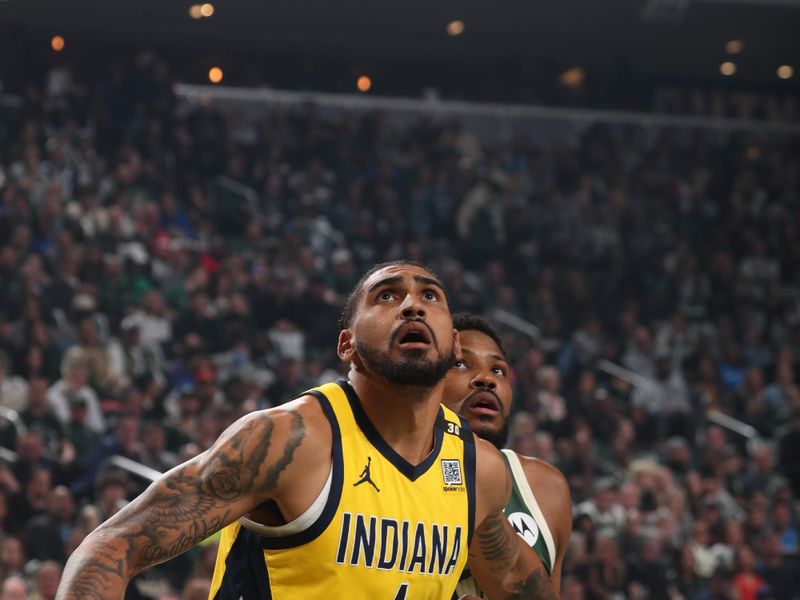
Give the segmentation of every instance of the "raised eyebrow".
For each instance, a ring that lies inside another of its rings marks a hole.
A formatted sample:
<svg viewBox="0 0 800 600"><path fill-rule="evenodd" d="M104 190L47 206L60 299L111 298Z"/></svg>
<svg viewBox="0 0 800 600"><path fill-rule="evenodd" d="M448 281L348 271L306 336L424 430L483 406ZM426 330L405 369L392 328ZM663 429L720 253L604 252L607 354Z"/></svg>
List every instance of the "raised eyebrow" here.
<svg viewBox="0 0 800 600"><path fill-rule="evenodd" d="M510 366L510 364L506 358L501 355L495 354L489 354L490 358L503 363L507 366ZM462 354L466 354L477 355L477 353L469 348L462 346L461 348Z"/></svg>
<svg viewBox="0 0 800 600"><path fill-rule="evenodd" d="M507 367L511 366L505 358L498 354L490 354L489 357L497 361L503 363ZM470 354L477 357L478 353L468 348L461 346L461 354Z"/></svg>
<svg viewBox="0 0 800 600"><path fill-rule="evenodd" d="M374 284L368 289L368 293L371 293L379 288L386 286L393 285L398 283L403 280L401 276L391 276L378 281Z"/></svg>
<svg viewBox="0 0 800 600"><path fill-rule="evenodd" d="M443 283L438 280L434 278L419 275L415 275L414 280L419 283L437 287L444 293L444 287Z"/></svg>

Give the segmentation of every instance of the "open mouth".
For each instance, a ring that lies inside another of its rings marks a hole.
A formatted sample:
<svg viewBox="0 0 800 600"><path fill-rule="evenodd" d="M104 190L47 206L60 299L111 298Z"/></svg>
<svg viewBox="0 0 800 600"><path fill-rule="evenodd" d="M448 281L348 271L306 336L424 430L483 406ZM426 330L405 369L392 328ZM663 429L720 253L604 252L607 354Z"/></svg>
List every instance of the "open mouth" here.
<svg viewBox="0 0 800 600"><path fill-rule="evenodd" d="M411 322L400 327L397 331L396 338L400 346L407 349L422 349L426 348L431 344L432 338L429 328L422 322Z"/></svg>
<svg viewBox="0 0 800 600"><path fill-rule="evenodd" d="M477 415L487 417L494 417L501 414L502 408L498 398L494 393L485 390L481 390L475 392L467 398L462 407L462 412L469 411Z"/></svg>

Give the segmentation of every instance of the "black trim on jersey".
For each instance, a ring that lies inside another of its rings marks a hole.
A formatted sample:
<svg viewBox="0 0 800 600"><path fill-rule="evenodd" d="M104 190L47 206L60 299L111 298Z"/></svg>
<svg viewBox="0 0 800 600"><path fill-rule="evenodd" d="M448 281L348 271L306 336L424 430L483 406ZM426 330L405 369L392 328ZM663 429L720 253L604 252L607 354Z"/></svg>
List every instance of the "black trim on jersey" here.
<svg viewBox="0 0 800 600"><path fill-rule="evenodd" d="M468 424L465 426L466 421L459 416L458 418L462 421L459 423L454 421L452 422L446 418L443 410L440 410L437 416L436 423L436 427L443 430L446 434L458 436L463 441L473 443L473 433ZM451 423L458 426L457 430L452 431L447 427Z"/></svg>
<svg viewBox="0 0 800 600"><path fill-rule="evenodd" d="M255 600L272 600L265 558L258 535L241 527L225 559L225 571L219 588L212 600L239 600L243 598Z"/></svg>
<svg viewBox="0 0 800 600"><path fill-rule="evenodd" d="M467 489L468 505L468 548L471 546L475 525L476 485L475 487L476 469L476 450L474 436L465 418L460 416L462 432L468 432L468 436L463 437L464 441L464 446L465 480Z"/></svg>
<svg viewBox="0 0 800 600"><path fill-rule="evenodd" d="M312 541L325 531L332 520L340 504L343 482L343 464L341 434L338 422L329 400L323 393L312 389L304 394L313 396L318 400L325 415L330 423L332 434L332 480L328 498L321 514L308 528L300 532L284 537L270 537L263 535L258 536L262 548L271 549L285 549L300 546ZM249 598L246 594L243 598Z"/></svg>
<svg viewBox="0 0 800 600"><path fill-rule="evenodd" d="M383 439L370 421L350 383L345 380L338 380L338 384L345 392L354 415L357 424L372 445L409 480L414 481L425 473L434 463L440 452L443 440L444 428L434 427L434 447L430 454L420 463L416 465L412 465L401 456ZM443 410L440 406L438 419L443 419Z"/></svg>

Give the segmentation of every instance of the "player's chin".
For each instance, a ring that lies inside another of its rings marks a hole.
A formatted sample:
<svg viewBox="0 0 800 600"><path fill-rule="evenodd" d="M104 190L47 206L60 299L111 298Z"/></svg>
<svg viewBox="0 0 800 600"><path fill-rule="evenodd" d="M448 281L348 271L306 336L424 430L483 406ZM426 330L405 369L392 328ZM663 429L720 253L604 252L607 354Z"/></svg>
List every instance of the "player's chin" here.
<svg viewBox="0 0 800 600"><path fill-rule="evenodd" d="M508 433L503 426L495 426L491 424L482 423L478 422L471 426L475 434L482 439L488 442L499 449L504 447L507 441Z"/></svg>

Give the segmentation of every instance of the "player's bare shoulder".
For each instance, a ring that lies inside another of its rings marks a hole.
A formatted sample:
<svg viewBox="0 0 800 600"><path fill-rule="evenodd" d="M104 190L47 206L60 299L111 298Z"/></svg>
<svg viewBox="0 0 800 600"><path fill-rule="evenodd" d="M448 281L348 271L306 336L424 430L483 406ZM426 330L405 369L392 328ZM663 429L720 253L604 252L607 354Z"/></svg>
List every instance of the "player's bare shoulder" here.
<svg viewBox="0 0 800 600"><path fill-rule="evenodd" d="M324 481L330 467L330 461L326 462L323 457L331 455L332 434L330 424L318 401L314 396L306 395L278 407L259 411L245 418L250 418L257 426L265 441L274 438L274 446L270 461L275 460L274 467L271 473L274 479L263 483L271 487L278 487L278 479L310 481L317 479Z"/></svg>
<svg viewBox="0 0 800 600"><path fill-rule="evenodd" d="M237 494L251 493L255 499L264 499L281 494L288 482L290 491L296 478L306 479L319 461L320 452L326 447L330 448L331 438L330 427L317 401L312 397L303 397L281 406L253 412L241 418L227 429L204 456L201 465L201 473L220 497Z"/></svg>
<svg viewBox="0 0 800 600"><path fill-rule="evenodd" d="M297 413L302 419L307 432L315 446L319 443L323 443L327 442L329 446L332 438L330 423L323 410L318 399L312 395L303 395L287 403L280 406L262 411L264 413L276 413L281 411L291 413Z"/></svg>
<svg viewBox="0 0 800 600"><path fill-rule="evenodd" d="M554 534L560 541L559 547L567 542L571 531L572 517L572 510L571 495L568 483L564 475L559 469L547 462L537 458L528 457L517 454L528 482L533 492L545 518L551 525Z"/></svg>
<svg viewBox="0 0 800 600"><path fill-rule="evenodd" d="M536 494L537 500L540 504L545 504L548 499L557 499L552 503L557 506L566 499L570 499L570 492L568 483L562 472L550 463L537 458L517 454L527 479Z"/></svg>
<svg viewBox="0 0 800 600"><path fill-rule="evenodd" d="M490 443L473 434L476 448L476 483L477 505L478 510L485 508L488 513L498 509L502 510L509 498L511 481L507 466L500 452Z"/></svg>

